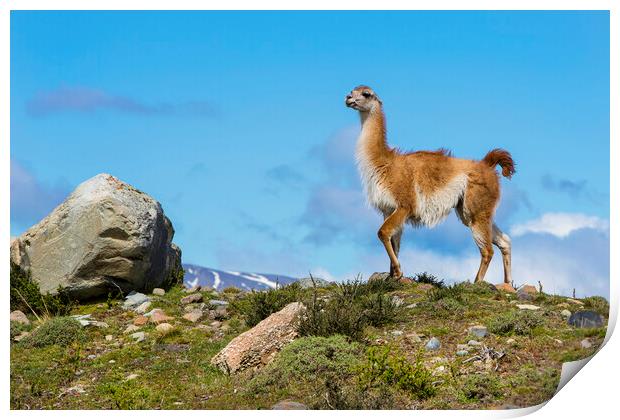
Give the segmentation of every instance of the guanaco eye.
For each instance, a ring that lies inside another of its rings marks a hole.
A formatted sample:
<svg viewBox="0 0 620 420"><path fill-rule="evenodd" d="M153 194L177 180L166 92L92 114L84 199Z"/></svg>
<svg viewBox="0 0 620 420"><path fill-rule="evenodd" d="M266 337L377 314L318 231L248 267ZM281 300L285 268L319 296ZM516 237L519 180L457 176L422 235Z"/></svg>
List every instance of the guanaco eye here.
<svg viewBox="0 0 620 420"><path fill-rule="evenodd" d="M370 92L366 91L362 93L363 96L367 98L371 97L373 95Z"/></svg>

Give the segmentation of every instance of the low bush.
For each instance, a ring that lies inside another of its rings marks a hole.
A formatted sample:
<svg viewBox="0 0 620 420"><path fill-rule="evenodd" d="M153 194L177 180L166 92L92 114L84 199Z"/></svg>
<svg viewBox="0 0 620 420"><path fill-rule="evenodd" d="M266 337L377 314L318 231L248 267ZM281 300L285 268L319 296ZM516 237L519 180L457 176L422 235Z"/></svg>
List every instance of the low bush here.
<svg viewBox="0 0 620 420"><path fill-rule="evenodd" d="M48 320L26 337L21 343L27 347L43 347L53 345L67 346L77 340L82 338L82 328L79 321L71 317L55 317Z"/></svg>
<svg viewBox="0 0 620 420"><path fill-rule="evenodd" d="M544 324L544 320L541 315L533 311L524 311L514 310L510 312L500 314L491 319L488 324L489 331L495 334L502 335L509 335L513 334L520 335L531 335L534 329Z"/></svg>
<svg viewBox="0 0 620 420"><path fill-rule="evenodd" d="M460 391L465 402L487 402L495 400L499 398L503 395L502 388L500 381L498 378L492 375L482 374L473 374L465 376L460 385Z"/></svg>
<svg viewBox="0 0 620 420"><path fill-rule="evenodd" d="M584 304L584 308L592 310L608 318L609 314L609 303L604 297L598 296L594 296L582 299Z"/></svg>
<svg viewBox="0 0 620 420"><path fill-rule="evenodd" d="M15 321L11 321L10 324L10 338L12 339L21 334L22 332L31 330L31 324L27 325L20 322Z"/></svg>
<svg viewBox="0 0 620 420"><path fill-rule="evenodd" d="M232 313L240 315L244 317L246 325L252 327L270 315L280 310L288 304L302 299L303 291L297 283L293 283L280 288L263 291L254 291L242 297L231 302L230 309Z"/></svg>
<svg viewBox="0 0 620 420"><path fill-rule="evenodd" d="M427 293L427 300L431 302L436 302L445 299L450 299L459 303L463 303L465 298L466 288L465 283L458 283L448 286L444 286L440 288L436 288L430 289Z"/></svg>
<svg viewBox="0 0 620 420"><path fill-rule="evenodd" d="M22 270L19 266L11 262L10 267L10 305L11 311L18 310L27 313L35 312L36 316L55 316L68 314L74 306L74 303L61 288L53 295L48 293L42 294L38 284L32 280L30 273Z"/></svg>
<svg viewBox="0 0 620 420"><path fill-rule="evenodd" d="M446 286L443 280L440 280L435 276L426 272L422 272L424 273L419 273L414 276L414 281L421 283L430 284L438 288L442 288Z"/></svg>
<svg viewBox="0 0 620 420"><path fill-rule="evenodd" d="M381 326L394 322L399 314L397 306L390 297L382 291L374 292L382 289L374 289L367 284L356 280L339 284L326 296L319 297L315 288L313 295L305 300L306 310L301 318L298 331L303 336L319 336L344 335L356 340L362 340L364 328L368 325Z"/></svg>
<svg viewBox="0 0 620 420"><path fill-rule="evenodd" d="M386 346L373 346L368 349L366 362L360 369L358 375L359 382L363 389L386 385L391 387L395 387L405 392L418 399L425 399L433 396L436 392L432 374L422 363L422 357L419 353L414 364L409 363L406 358Z"/></svg>

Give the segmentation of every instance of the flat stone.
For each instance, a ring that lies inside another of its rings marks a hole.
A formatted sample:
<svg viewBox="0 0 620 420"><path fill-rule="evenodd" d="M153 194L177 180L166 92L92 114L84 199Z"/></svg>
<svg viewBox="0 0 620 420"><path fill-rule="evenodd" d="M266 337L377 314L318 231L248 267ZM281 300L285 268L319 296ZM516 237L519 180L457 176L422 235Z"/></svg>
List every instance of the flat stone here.
<svg viewBox="0 0 620 420"><path fill-rule="evenodd" d="M18 342L22 340L28 336L31 333L27 331L23 331L18 335L13 338L14 341Z"/></svg>
<svg viewBox="0 0 620 420"><path fill-rule="evenodd" d="M216 306L226 306L230 303L229 302L222 300L209 300L209 305Z"/></svg>
<svg viewBox="0 0 620 420"><path fill-rule="evenodd" d="M164 296L165 294L165 290L161 288L155 288L154 290L153 288L152 294L159 296Z"/></svg>
<svg viewBox="0 0 620 420"><path fill-rule="evenodd" d="M137 307L143 303L149 301L150 299L148 296L142 293L136 292L130 292L132 293L128 294L123 304L123 307L128 308Z"/></svg>
<svg viewBox="0 0 620 420"><path fill-rule="evenodd" d="M288 304L281 310L264 319L251 329L237 336L223 349L211 359L211 363L224 372L230 374L247 369L267 365L279 352L284 346L294 340L298 335L297 328L300 316L305 309L304 305L298 301Z"/></svg>
<svg viewBox="0 0 620 420"><path fill-rule="evenodd" d="M541 308L537 306L529 304L518 304L516 305L519 309L524 310L537 310Z"/></svg>
<svg viewBox="0 0 620 420"><path fill-rule="evenodd" d="M397 330L390 331L392 332L390 333L394 336L401 336L403 335L403 331Z"/></svg>
<svg viewBox="0 0 620 420"><path fill-rule="evenodd" d="M581 310L574 313L570 316L568 320L568 324L574 327L579 328L598 328L604 326L604 321L602 317L597 313L593 311L585 310Z"/></svg>
<svg viewBox="0 0 620 420"><path fill-rule="evenodd" d="M428 350L433 351L437 350L441 347L441 343L440 342L437 338L433 337L425 344L425 348Z"/></svg>
<svg viewBox="0 0 620 420"><path fill-rule="evenodd" d="M456 355L462 357L468 355L468 351L466 350L458 350L456 353Z"/></svg>
<svg viewBox="0 0 620 420"><path fill-rule="evenodd" d="M494 285L497 290L511 293L515 293L516 291L511 284L507 283L502 283Z"/></svg>
<svg viewBox="0 0 620 420"><path fill-rule="evenodd" d="M25 325L30 325L30 321L27 317L22 311L17 310L10 313L10 321L16 322Z"/></svg>
<svg viewBox="0 0 620 420"><path fill-rule="evenodd" d="M142 326L148 323L149 319L148 317L141 315L137 317L136 317L133 322L133 325L138 326Z"/></svg>
<svg viewBox="0 0 620 420"><path fill-rule="evenodd" d="M125 379L126 381L133 380L137 378L138 378L138 374L133 373L128 375L127 375Z"/></svg>
<svg viewBox="0 0 620 420"><path fill-rule="evenodd" d="M139 314L142 314L147 312L151 305L151 302L149 301L145 301L135 308L134 311L135 312Z"/></svg>
<svg viewBox="0 0 620 420"><path fill-rule="evenodd" d="M130 325L124 330L124 334L134 333L135 332L140 330L140 328L134 325Z"/></svg>
<svg viewBox="0 0 620 420"><path fill-rule="evenodd" d="M285 400L277 403L270 408L273 410L308 410L307 406L301 403L289 400Z"/></svg>
<svg viewBox="0 0 620 420"><path fill-rule="evenodd" d="M150 317L150 321L153 323L158 324L163 323L167 321L173 320L174 318L167 315L160 309L159 310L152 312Z"/></svg>
<svg viewBox="0 0 620 420"><path fill-rule="evenodd" d="M167 333L173 330L174 328L175 327L168 323L161 323L156 326L156 330L161 333Z"/></svg>
<svg viewBox="0 0 620 420"><path fill-rule="evenodd" d="M186 305L188 304L202 301L203 297L202 294L198 293L194 293L180 299L181 304Z"/></svg>
<svg viewBox="0 0 620 420"><path fill-rule="evenodd" d="M582 348L587 349L592 347L593 346L592 342L588 339L586 338L580 342Z"/></svg>
<svg viewBox="0 0 620 420"><path fill-rule="evenodd" d="M131 335L132 338L137 342L141 342L145 340L146 336L144 332L140 331L132 334Z"/></svg>
<svg viewBox="0 0 620 420"><path fill-rule="evenodd" d="M479 338L484 338L488 333L487 327L480 325L469 327L468 332L471 334Z"/></svg>
<svg viewBox="0 0 620 420"><path fill-rule="evenodd" d="M195 323L201 319L203 315L203 312L199 310L194 310L192 311L187 313L183 315L183 318L193 323Z"/></svg>
<svg viewBox="0 0 620 420"><path fill-rule="evenodd" d="M572 304L579 305L583 306L584 304L584 303L578 300L572 299L573 298L568 298L567 297L566 302Z"/></svg>
<svg viewBox="0 0 620 420"><path fill-rule="evenodd" d="M469 340L467 344L470 346L482 346L482 343L475 340Z"/></svg>

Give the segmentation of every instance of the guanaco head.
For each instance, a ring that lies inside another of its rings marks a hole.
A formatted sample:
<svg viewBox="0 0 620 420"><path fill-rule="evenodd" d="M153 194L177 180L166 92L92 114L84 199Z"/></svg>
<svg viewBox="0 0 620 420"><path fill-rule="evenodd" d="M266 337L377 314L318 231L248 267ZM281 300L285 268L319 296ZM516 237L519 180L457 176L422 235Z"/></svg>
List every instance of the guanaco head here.
<svg viewBox="0 0 620 420"><path fill-rule="evenodd" d="M369 112L376 108L381 106L382 102L371 88L367 86L362 85L356 87L346 96L345 101L346 106L362 112Z"/></svg>

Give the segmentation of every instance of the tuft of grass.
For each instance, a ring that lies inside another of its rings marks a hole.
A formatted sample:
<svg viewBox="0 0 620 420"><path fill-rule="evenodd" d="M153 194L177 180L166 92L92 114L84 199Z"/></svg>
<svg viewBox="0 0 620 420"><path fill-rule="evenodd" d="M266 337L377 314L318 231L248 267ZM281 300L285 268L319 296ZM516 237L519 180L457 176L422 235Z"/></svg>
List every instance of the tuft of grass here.
<svg viewBox="0 0 620 420"><path fill-rule="evenodd" d="M541 315L533 311L523 311L513 310L506 313L502 313L494 317L489 321L488 326L489 331L495 334L502 335L509 335L513 334L520 335L527 335L531 336L536 329L544 324L544 320Z"/></svg>
<svg viewBox="0 0 620 420"><path fill-rule="evenodd" d="M440 280L435 276L426 272L422 272L424 273L417 273L414 277L414 281L421 283L430 284L436 287L437 288L444 288L445 286L444 280Z"/></svg>
<svg viewBox="0 0 620 420"><path fill-rule="evenodd" d="M448 286L443 286L439 288L433 288L427 292L427 300L431 302L436 302L445 299L450 299L459 303L463 303L465 299L464 295L466 291L465 283L458 283Z"/></svg>
<svg viewBox="0 0 620 420"><path fill-rule="evenodd" d="M409 363L405 357L399 354L387 346L373 346L367 349L367 358L366 362L360 369L358 375L358 379L363 389L385 385L397 388L408 393L415 398L420 399L426 399L435 395L436 391L432 374L422 363L422 358L421 353L418 353L414 364Z"/></svg>
<svg viewBox="0 0 620 420"><path fill-rule="evenodd" d="M27 347L44 347L52 345L67 346L72 343L83 337L82 327L78 321L70 317L55 317L46 321L23 340L20 344Z"/></svg>
<svg viewBox="0 0 620 420"><path fill-rule="evenodd" d="M31 277L30 272L24 271L17 265L11 262L10 267L10 305L11 311L18 310L27 313L33 313L37 318L42 317L48 317L68 314L74 308L74 303L61 287L54 295L48 293L42 294L38 284Z"/></svg>
<svg viewBox="0 0 620 420"><path fill-rule="evenodd" d="M280 288L263 291L254 291L230 303L230 309L232 313L243 316L247 325L251 327L254 326L270 315L280 310L290 303L301 300L303 292L298 283L293 283Z"/></svg>
<svg viewBox="0 0 620 420"><path fill-rule="evenodd" d="M23 332L26 331L30 331L32 328L32 324L26 325L22 323L14 321L10 321L10 338L12 339L19 335Z"/></svg>

